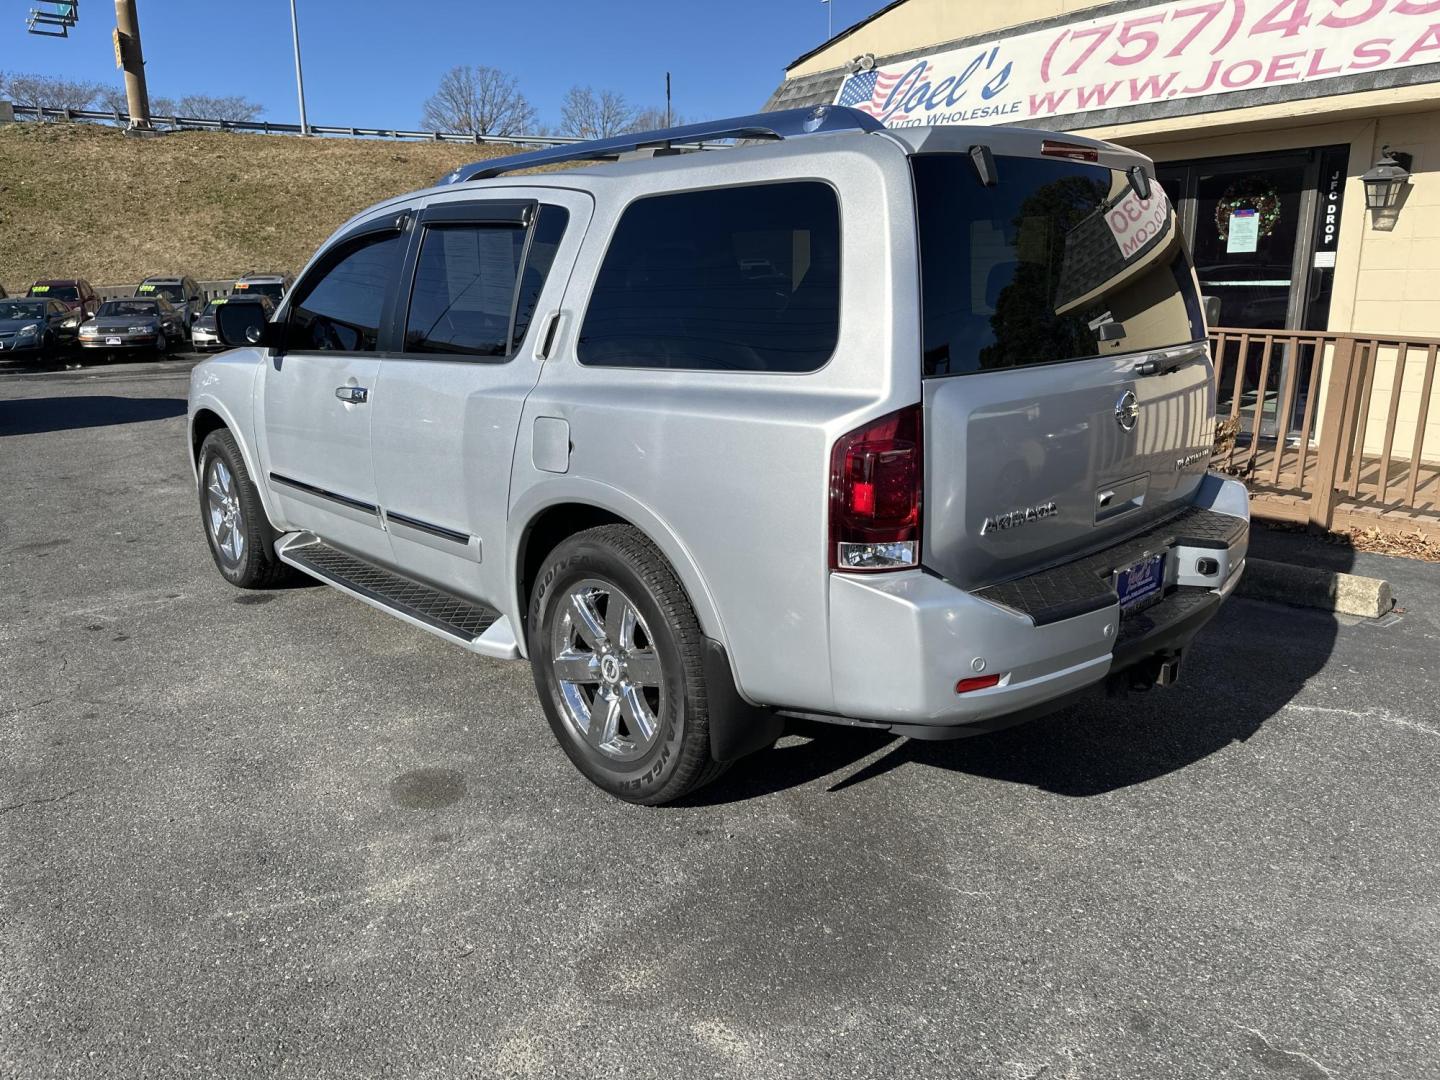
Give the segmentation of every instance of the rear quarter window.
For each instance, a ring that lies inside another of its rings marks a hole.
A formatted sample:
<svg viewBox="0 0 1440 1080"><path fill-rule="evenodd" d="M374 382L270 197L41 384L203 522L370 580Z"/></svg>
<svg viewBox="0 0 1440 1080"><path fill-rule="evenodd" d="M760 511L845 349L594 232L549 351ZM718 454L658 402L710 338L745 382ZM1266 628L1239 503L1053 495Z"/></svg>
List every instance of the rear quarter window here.
<svg viewBox="0 0 1440 1080"><path fill-rule="evenodd" d="M581 364L596 366L800 373L825 365L838 342L840 230L838 199L831 186L812 180L651 196L632 203L622 214L602 263L581 329L577 350Z"/></svg>

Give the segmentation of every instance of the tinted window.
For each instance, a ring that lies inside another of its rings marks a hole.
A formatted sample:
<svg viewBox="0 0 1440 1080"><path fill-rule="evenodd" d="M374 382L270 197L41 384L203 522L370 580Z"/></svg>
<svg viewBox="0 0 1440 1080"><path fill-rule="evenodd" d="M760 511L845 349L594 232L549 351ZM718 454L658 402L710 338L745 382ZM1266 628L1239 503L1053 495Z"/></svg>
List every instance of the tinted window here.
<svg viewBox="0 0 1440 1080"><path fill-rule="evenodd" d="M44 296L68 301L80 299L79 290L73 286L44 286L36 285L29 290L29 296Z"/></svg>
<svg viewBox="0 0 1440 1080"><path fill-rule="evenodd" d="M405 350L409 352L460 354L502 357L507 355L517 277L527 232L521 227L461 224L427 228L422 240L406 328Z"/></svg>
<svg viewBox="0 0 1440 1080"><path fill-rule="evenodd" d="M283 298L284 292L284 285L278 282L272 283L237 282L231 291L235 295L265 295L277 301Z"/></svg>
<svg viewBox="0 0 1440 1080"><path fill-rule="evenodd" d="M579 339L578 354L582 364L687 369L799 372L815 370L829 360L839 335L839 210L833 189L819 182L796 182L658 196L637 201L624 212L600 270Z"/></svg>
<svg viewBox="0 0 1440 1080"><path fill-rule="evenodd" d="M563 207L543 204L540 209L527 252L519 285L515 321L511 339L511 353L517 352L525 337L534 315L540 294L543 288L568 222L569 214Z"/></svg>
<svg viewBox="0 0 1440 1080"><path fill-rule="evenodd" d="M102 317L133 316L145 316L152 317L156 316L159 305L156 300L132 299L130 300L113 300L102 303L97 310L97 316Z"/></svg>
<svg viewBox="0 0 1440 1080"><path fill-rule="evenodd" d="M362 352L375 351L387 293L398 272L401 238L399 232L386 232L343 247L308 276L290 312L286 337L287 347L294 350ZM251 287L257 291L266 287Z"/></svg>
<svg viewBox="0 0 1440 1080"><path fill-rule="evenodd" d="M148 295L162 296L174 302L181 302L184 298L184 289L182 285L177 283L145 283L139 286L137 293L141 295Z"/></svg>
<svg viewBox="0 0 1440 1080"><path fill-rule="evenodd" d="M1173 216L1157 184L1144 212L1125 175L1090 163L998 156L996 186L984 187L968 155L923 155L913 158L921 250L924 330L924 374L934 376L1015 367L1186 343L1204 337L1188 261L1176 242ZM1145 232L1130 225L1133 220L1162 222Z"/></svg>

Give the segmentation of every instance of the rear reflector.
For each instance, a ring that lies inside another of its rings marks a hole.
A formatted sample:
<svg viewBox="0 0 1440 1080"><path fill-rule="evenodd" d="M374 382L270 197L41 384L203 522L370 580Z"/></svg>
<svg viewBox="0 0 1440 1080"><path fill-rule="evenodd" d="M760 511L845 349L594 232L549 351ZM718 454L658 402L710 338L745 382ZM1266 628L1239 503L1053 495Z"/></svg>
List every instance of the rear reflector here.
<svg viewBox="0 0 1440 1080"><path fill-rule="evenodd" d="M838 439L832 451L830 485L830 567L835 570L867 572L907 569L919 565L921 495L923 483L922 408L917 404L867 423Z"/></svg>
<svg viewBox="0 0 1440 1080"><path fill-rule="evenodd" d="M963 678L956 683L955 692L961 694L977 690L989 688L998 685L1002 675L996 674L987 675Z"/></svg>
<svg viewBox="0 0 1440 1080"><path fill-rule="evenodd" d="M1098 162L1098 151L1093 147L1053 140L1043 140L1041 147L1041 154L1045 156L1059 157L1077 161L1090 162Z"/></svg>

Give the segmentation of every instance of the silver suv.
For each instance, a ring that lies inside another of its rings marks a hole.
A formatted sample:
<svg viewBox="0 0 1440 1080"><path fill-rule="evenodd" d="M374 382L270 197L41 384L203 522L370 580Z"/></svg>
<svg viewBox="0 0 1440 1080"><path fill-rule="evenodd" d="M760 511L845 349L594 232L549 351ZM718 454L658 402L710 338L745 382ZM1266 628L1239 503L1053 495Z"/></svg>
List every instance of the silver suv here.
<svg viewBox="0 0 1440 1080"><path fill-rule="evenodd" d="M658 805L693 791L738 757L775 741L789 716L856 724L920 738L949 738L1007 727L1116 679L1144 686L1173 681L1184 648L1235 586L1247 552L1248 498L1241 484L1209 472L1216 398L1196 282L1173 213L1147 159L1107 143L1020 129L932 127L888 131L850 109L823 107L704 124L480 162L427 190L380 204L349 221L322 247L268 323L248 304L218 308L219 337L235 348L193 369L189 440L206 534L219 571L237 587L269 587L292 567L482 656L527 660L558 742L586 777L623 799ZM587 170L515 175L538 164L619 158ZM731 149L685 154L681 143L732 137Z"/></svg>

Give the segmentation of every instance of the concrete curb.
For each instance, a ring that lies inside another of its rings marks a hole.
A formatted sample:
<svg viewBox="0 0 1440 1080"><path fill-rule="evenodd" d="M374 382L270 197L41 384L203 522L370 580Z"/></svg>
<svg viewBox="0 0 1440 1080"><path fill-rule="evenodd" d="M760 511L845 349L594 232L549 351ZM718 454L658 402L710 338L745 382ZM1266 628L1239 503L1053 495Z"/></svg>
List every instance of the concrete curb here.
<svg viewBox="0 0 1440 1080"><path fill-rule="evenodd" d="M1394 605L1390 584L1385 580L1253 558L1249 558L1235 595L1298 606L1314 608L1367 618L1378 618L1388 613Z"/></svg>

